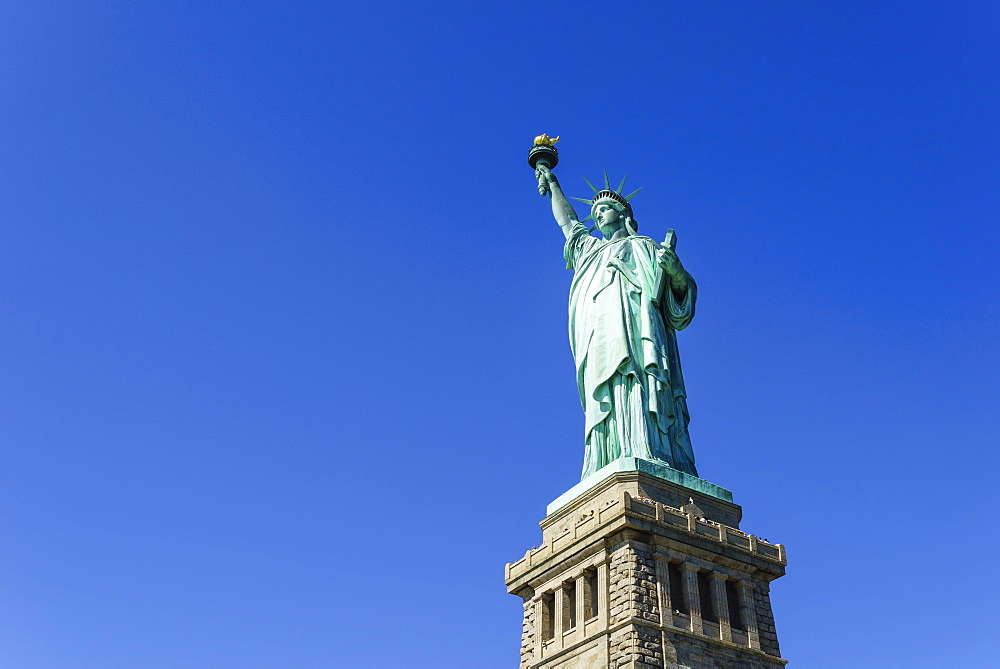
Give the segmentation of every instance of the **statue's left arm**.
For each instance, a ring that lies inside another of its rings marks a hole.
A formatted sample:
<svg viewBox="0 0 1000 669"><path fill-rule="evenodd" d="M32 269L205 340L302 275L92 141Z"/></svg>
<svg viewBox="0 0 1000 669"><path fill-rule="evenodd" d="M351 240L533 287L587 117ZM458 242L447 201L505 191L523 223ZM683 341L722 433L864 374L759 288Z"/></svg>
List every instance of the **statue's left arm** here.
<svg viewBox="0 0 1000 669"><path fill-rule="evenodd" d="M693 316L697 290L694 280L684 268L674 249L675 242L671 231L667 241L657 251L658 272L654 294L662 306L667 325L678 330L687 326Z"/></svg>
<svg viewBox="0 0 1000 669"><path fill-rule="evenodd" d="M668 241L661 245L657 254L659 269L657 297L661 295L664 288L668 285L679 299L683 299L683 295L686 291L691 278L683 266L675 251L675 238L671 229L668 234Z"/></svg>
<svg viewBox="0 0 1000 669"><path fill-rule="evenodd" d="M660 255L660 267L664 278L671 289L680 296L687 288L691 277L684 268L677 255L672 249L666 248L661 248Z"/></svg>

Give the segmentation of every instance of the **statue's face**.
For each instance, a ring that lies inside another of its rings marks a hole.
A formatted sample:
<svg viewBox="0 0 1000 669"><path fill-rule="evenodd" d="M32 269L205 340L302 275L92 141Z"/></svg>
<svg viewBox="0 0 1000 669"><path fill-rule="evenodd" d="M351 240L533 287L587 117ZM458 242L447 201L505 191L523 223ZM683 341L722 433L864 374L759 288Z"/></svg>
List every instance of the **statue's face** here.
<svg viewBox="0 0 1000 669"><path fill-rule="evenodd" d="M607 236L616 232L623 225L624 221L622 214L614 207L607 203L600 203L593 209L593 217L601 233Z"/></svg>

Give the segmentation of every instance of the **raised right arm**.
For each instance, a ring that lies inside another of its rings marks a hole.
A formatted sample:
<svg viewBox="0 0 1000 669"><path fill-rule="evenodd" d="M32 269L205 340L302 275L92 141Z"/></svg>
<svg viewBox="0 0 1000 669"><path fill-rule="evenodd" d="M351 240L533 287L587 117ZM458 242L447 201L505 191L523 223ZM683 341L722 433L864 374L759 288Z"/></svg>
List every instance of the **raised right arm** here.
<svg viewBox="0 0 1000 669"><path fill-rule="evenodd" d="M536 168L536 173L539 179L544 179L551 200L552 212L564 235L568 239L572 236L579 221L576 214L562 190L554 174L545 165L541 165Z"/></svg>

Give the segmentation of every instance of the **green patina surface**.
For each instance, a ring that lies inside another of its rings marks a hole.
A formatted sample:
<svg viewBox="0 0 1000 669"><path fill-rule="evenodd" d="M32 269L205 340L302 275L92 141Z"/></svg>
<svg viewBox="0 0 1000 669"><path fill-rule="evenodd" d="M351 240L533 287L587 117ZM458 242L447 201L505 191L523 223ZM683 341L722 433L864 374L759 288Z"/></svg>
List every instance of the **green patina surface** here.
<svg viewBox="0 0 1000 669"><path fill-rule="evenodd" d="M598 483L616 473L636 471L646 473L695 491L732 503L732 493L726 489L697 477L661 464L633 457L623 457L615 460L582 480L547 506L546 515L550 515L572 501Z"/></svg>
<svg viewBox="0 0 1000 669"><path fill-rule="evenodd" d="M564 254L567 267L574 271L569 300L569 332L579 394L585 417L584 438L585 448L582 481L621 459L670 465L663 470L686 475L694 482L700 481L688 432L689 414L675 331L685 328L694 316L697 286L676 255L676 237L670 229L663 244L639 234L630 201L634 194L622 195L625 180L614 190L605 172L604 189L591 185L595 195L584 201L592 207L589 213L602 237L595 237L576 215L549 166L539 163L536 169L540 193L550 195L553 214L566 239Z"/></svg>

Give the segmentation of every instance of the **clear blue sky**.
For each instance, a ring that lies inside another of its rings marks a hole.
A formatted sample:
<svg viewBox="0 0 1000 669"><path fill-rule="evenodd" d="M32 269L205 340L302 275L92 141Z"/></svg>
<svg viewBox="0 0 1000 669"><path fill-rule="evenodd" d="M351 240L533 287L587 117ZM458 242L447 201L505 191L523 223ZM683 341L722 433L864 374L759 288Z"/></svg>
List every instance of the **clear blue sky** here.
<svg viewBox="0 0 1000 669"><path fill-rule="evenodd" d="M271 667L502 668L516 665L522 607L503 587L503 567L538 542L545 505L576 482L582 462L582 423L564 322L570 273L562 267L562 238L524 160L531 138L542 131L563 136L558 172L571 195L584 195L603 167L645 189L632 201L645 234L677 229L680 256L700 285L698 317L680 337L699 471L745 506L744 529L788 545L789 573L772 588L782 652L798 667L996 667L998 410L999 406L1000 10L995 2L498 3L22 2L0 6L0 614L2 667Z"/></svg>

